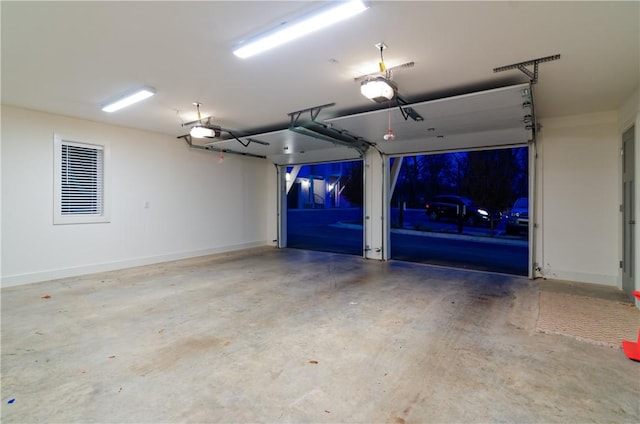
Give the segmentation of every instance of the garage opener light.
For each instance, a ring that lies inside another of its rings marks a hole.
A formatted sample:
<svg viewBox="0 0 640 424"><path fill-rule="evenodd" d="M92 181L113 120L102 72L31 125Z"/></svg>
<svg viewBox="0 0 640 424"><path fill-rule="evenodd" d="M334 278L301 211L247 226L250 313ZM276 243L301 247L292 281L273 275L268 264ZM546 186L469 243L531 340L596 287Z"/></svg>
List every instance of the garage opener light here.
<svg viewBox="0 0 640 424"><path fill-rule="evenodd" d="M115 100L108 103L102 107L103 111L111 113L126 107L150 97L154 95L156 91L151 87L145 86L134 91L126 93L120 96Z"/></svg>
<svg viewBox="0 0 640 424"><path fill-rule="evenodd" d="M395 95L398 86L392 81L382 76L377 77L373 77L366 80L361 83L361 94L371 100L379 103L391 100Z"/></svg>
<svg viewBox="0 0 640 424"><path fill-rule="evenodd" d="M202 123L200 108L201 104L197 102L193 104L197 107L197 114L198 120L196 124L192 127L190 131L190 135L195 138L213 138L216 136L214 128L205 127Z"/></svg>
<svg viewBox="0 0 640 424"><path fill-rule="evenodd" d="M260 36L243 44L233 51L234 55L243 58L247 58L303 36L346 19L366 10L369 6L360 0L350 0L352 1L342 2L327 8L323 8L300 19L285 23L272 30L268 31Z"/></svg>
<svg viewBox="0 0 640 424"><path fill-rule="evenodd" d="M391 69L387 69L383 57L383 50L388 47L382 42L375 45L380 52L379 72L385 74L376 76L373 74L365 76L361 84L361 94L373 101L380 103L391 100L395 97L398 86L391 80Z"/></svg>
<svg viewBox="0 0 640 424"><path fill-rule="evenodd" d="M215 133L214 129L208 128L201 125L195 125L190 131L190 135L195 138L211 138L215 137Z"/></svg>

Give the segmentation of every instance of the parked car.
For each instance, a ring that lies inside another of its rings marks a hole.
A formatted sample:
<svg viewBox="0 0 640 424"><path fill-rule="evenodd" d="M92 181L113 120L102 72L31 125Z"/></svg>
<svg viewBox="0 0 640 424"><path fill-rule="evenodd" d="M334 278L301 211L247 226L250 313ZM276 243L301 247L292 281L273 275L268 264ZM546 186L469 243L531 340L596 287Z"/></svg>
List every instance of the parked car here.
<svg viewBox="0 0 640 424"><path fill-rule="evenodd" d="M506 226L506 230L507 234L517 234L521 231L528 231L529 226L528 218L529 206L528 197L523 197L517 199L508 216Z"/></svg>
<svg viewBox="0 0 640 424"><path fill-rule="evenodd" d="M490 209L476 205L474 201L466 197L454 195L439 195L433 197L425 206L425 211L428 217L434 221L445 219L457 221L459 213L462 213L462 218L464 223L469 226L476 226L481 224L490 225L491 221ZM494 212L494 223L498 223L501 218L501 212Z"/></svg>

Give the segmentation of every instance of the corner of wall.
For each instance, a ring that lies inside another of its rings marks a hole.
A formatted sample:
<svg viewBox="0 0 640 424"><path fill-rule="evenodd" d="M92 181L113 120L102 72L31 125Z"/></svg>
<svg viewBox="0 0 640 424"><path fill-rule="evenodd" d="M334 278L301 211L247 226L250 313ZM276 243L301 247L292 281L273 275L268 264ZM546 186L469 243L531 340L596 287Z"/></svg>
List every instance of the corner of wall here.
<svg viewBox="0 0 640 424"><path fill-rule="evenodd" d="M637 121L640 114L640 89L638 89L629 96L621 106L618 111L618 115L619 129L621 134L623 133L634 125L634 122L637 127Z"/></svg>
<svg viewBox="0 0 640 424"><path fill-rule="evenodd" d="M111 271L155 264L166 262L238 251L257 248L267 247L272 245L266 241L253 242L224 246L193 251L188 251L154 256L142 257L117 261L77 266L66 268L39 271L16 275L3 276L0 283L0 287L3 288L57 279L75 277L82 275Z"/></svg>

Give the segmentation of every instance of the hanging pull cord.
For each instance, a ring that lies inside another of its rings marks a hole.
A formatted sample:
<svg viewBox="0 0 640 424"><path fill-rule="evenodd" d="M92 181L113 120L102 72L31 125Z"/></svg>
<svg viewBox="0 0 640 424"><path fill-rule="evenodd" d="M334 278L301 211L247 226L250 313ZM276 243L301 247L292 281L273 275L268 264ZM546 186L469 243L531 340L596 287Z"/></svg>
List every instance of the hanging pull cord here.
<svg viewBox="0 0 640 424"><path fill-rule="evenodd" d="M388 114L388 130L386 134L384 134L383 139L386 141L392 141L396 138L391 127L391 101L389 101Z"/></svg>

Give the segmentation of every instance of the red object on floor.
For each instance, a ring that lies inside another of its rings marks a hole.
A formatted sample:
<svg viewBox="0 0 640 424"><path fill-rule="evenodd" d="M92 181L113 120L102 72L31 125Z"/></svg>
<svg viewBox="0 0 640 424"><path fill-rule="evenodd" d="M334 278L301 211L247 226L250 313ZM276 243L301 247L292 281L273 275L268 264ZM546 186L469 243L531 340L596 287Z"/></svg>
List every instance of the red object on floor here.
<svg viewBox="0 0 640 424"><path fill-rule="evenodd" d="M640 362L640 331L639 329L638 338L636 342L624 340L622 341L622 345L625 355L630 359ZM640 291L633 291L632 294L634 296L640 301Z"/></svg>
<svg viewBox="0 0 640 424"><path fill-rule="evenodd" d="M638 341L634 342L625 340L622 341L622 345L625 355L630 359L640 362L640 330L638 336Z"/></svg>

